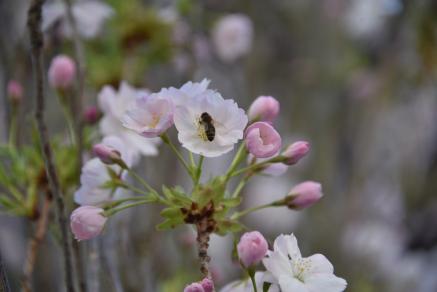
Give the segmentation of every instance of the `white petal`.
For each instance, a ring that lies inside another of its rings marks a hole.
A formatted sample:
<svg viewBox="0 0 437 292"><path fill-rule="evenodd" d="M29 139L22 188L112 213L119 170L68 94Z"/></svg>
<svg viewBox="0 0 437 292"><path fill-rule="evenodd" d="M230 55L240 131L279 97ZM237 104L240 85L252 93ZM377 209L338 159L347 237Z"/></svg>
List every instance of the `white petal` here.
<svg viewBox="0 0 437 292"><path fill-rule="evenodd" d="M43 5L42 16L42 30L45 31L51 27L56 21L65 16L65 10L66 12L65 5L62 3L47 3Z"/></svg>
<svg viewBox="0 0 437 292"><path fill-rule="evenodd" d="M324 273L331 273L335 272L333 266L325 256L321 254L315 254L305 259L308 260L310 265L309 269L305 271L304 278L305 274Z"/></svg>
<svg viewBox="0 0 437 292"><path fill-rule="evenodd" d="M319 274L314 274L305 278L305 283L309 290L309 292L321 292L319 291L328 292L340 292L345 290L347 285L346 281L344 279L334 276L336 275L325 273L317 273Z"/></svg>
<svg viewBox="0 0 437 292"><path fill-rule="evenodd" d="M281 289L282 292L310 292L310 291L306 286L306 285L295 278L290 276L281 276L279 279L279 285ZM324 290L320 290L317 292L327 292Z"/></svg>
<svg viewBox="0 0 437 292"><path fill-rule="evenodd" d="M266 268L274 277L278 279L281 275L292 275L293 272L291 264L287 256L279 252L271 252L268 257L263 259L263 263Z"/></svg>
<svg viewBox="0 0 437 292"><path fill-rule="evenodd" d="M111 113L112 109L112 105L117 97L116 92L112 86L104 86L98 94L98 103L99 107L102 111L102 112L106 114Z"/></svg>
<svg viewBox="0 0 437 292"><path fill-rule="evenodd" d="M281 235L277 237L274 243L274 248L275 252L276 250L280 252L284 255L289 255L293 260L301 258L301 254L298 245L296 237L293 234L289 235L282 235L281 233Z"/></svg>

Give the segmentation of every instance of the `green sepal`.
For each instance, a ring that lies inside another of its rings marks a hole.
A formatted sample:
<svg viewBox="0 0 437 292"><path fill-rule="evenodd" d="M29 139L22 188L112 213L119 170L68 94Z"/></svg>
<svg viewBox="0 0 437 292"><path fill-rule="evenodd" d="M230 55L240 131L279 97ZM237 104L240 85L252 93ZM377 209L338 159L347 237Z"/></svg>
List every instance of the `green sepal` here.
<svg viewBox="0 0 437 292"><path fill-rule="evenodd" d="M220 235L225 235L230 232L233 233L238 232L244 229L244 225L235 220L223 220L217 222L217 226L216 233Z"/></svg>
<svg viewBox="0 0 437 292"><path fill-rule="evenodd" d="M177 206L182 207L187 207L191 205L192 201L184 192L182 188L178 186L175 187L170 189L164 185L163 184L162 189L164 195L169 201Z"/></svg>

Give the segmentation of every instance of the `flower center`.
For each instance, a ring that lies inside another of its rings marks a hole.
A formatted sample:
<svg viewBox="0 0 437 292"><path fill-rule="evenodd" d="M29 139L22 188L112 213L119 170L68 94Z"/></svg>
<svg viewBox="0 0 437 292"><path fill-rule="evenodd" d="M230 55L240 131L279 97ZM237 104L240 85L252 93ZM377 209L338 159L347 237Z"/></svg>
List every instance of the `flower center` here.
<svg viewBox="0 0 437 292"><path fill-rule="evenodd" d="M152 117L152 119L150 123L150 127L152 128L156 128L156 127L160 120L160 116L156 114L153 114Z"/></svg>
<svg viewBox="0 0 437 292"><path fill-rule="evenodd" d="M292 272L294 277L301 281L302 282L304 282L304 275L310 268L311 264L309 260L307 259L299 258L301 259L296 259L292 261L293 270Z"/></svg>

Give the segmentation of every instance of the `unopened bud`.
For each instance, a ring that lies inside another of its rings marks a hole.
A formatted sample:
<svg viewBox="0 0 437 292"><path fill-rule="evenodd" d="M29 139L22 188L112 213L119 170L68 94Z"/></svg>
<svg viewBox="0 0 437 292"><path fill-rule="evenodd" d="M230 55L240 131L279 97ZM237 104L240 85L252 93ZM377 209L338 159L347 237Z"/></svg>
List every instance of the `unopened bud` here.
<svg viewBox="0 0 437 292"><path fill-rule="evenodd" d="M118 164L124 168L126 168L122 166L126 164L122 160L120 152L111 147L108 146L104 144L97 144L93 146L93 151L95 154L103 163L111 165L112 164Z"/></svg>
<svg viewBox="0 0 437 292"><path fill-rule="evenodd" d="M285 164L290 165L296 164L299 160L306 156L310 149L310 145L308 142L304 141L299 141L294 143L287 147L287 149L281 154L286 158L284 161Z"/></svg>
<svg viewBox="0 0 437 292"><path fill-rule="evenodd" d="M7 92L10 99L13 104L18 104L21 102L23 95L23 89L20 83L14 80L10 80L8 83L7 88Z"/></svg>
<svg viewBox="0 0 437 292"><path fill-rule="evenodd" d="M303 209L311 206L321 199L322 195L323 196L321 184L317 182L310 181L306 181L297 185L291 189L288 196L286 197L285 202L288 207L292 209Z"/></svg>
<svg viewBox="0 0 437 292"><path fill-rule="evenodd" d="M100 118L102 114L101 113L95 106L91 106L87 108L86 108L84 112L84 117L83 115L84 120L87 124L92 125L96 123Z"/></svg>

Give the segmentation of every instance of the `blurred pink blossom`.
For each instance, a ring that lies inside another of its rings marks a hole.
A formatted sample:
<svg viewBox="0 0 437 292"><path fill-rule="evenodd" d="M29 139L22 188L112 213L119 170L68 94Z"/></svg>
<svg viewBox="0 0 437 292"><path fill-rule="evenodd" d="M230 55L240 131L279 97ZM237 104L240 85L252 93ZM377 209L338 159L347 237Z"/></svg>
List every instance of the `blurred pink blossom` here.
<svg viewBox="0 0 437 292"><path fill-rule="evenodd" d="M107 218L102 215L103 209L98 207L90 206L81 206L73 211L70 219L71 229L74 235L77 240L87 240L97 236L100 234L106 222Z"/></svg>
<svg viewBox="0 0 437 292"><path fill-rule="evenodd" d="M76 66L73 60L69 56L65 55L59 55L52 59L49 69L48 74L49 82L52 87L58 89L65 89L71 86L75 77L76 71Z"/></svg>

